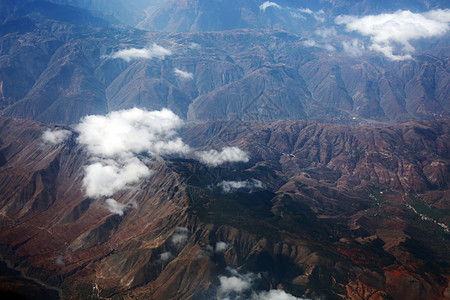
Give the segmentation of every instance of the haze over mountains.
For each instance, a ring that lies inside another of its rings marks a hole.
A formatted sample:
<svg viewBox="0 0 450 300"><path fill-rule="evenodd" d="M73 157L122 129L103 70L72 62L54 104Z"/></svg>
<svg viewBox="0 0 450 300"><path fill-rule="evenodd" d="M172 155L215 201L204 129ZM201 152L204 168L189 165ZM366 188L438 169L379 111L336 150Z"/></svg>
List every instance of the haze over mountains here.
<svg viewBox="0 0 450 300"><path fill-rule="evenodd" d="M450 113L449 38L450 9L447 1L238 1L54 0L48 1L0 0L0 263L0 294L47 299L357 299L446 299L450 297L450 192L449 117Z"/></svg>
<svg viewBox="0 0 450 300"><path fill-rule="evenodd" d="M335 30L343 25L322 26L312 11L304 14L306 18L312 18L316 30L307 38L284 32L265 29L245 29L221 32L176 34L152 33L138 30L104 26L107 22L90 12L74 8L41 2L30 2L16 11L21 17L9 17L2 26L3 35L1 46L2 59L1 104L3 115L22 117L46 122L70 124L78 122L81 116L137 106L149 109L169 108L183 118L190 120L218 120L251 119L243 114L255 99L276 103L277 119L316 119L334 123L363 124L378 122L401 122L412 118L425 119L449 117L447 56L448 25L445 21L449 13L445 10L436 11L441 17L404 16L405 21L419 28L431 22L437 27L436 32L423 33L423 37L437 35L444 39L439 43L433 42L433 49L417 54L409 48L416 37L404 38L388 35L382 38L374 34L372 45L342 35ZM156 45L165 51L164 55L150 55ZM401 55L388 50L393 44L400 44ZM264 15L268 9L279 9L272 5L257 11ZM209 27L197 30L230 29ZM123 50L129 51L127 56L120 56ZM340 19L349 26L353 23ZM72 18L71 23L61 21ZM415 59L404 59L412 55Z"/></svg>

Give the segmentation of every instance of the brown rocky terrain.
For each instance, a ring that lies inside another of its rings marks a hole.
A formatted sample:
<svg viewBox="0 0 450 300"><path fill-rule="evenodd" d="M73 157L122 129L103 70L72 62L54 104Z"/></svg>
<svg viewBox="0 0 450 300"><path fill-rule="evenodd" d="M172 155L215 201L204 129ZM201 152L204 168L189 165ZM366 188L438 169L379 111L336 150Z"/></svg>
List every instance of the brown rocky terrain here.
<svg viewBox="0 0 450 300"><path fill-rule="evenodd" d="M254 274L253 290L281 288L294 296L362 299L399 298L420 299L443 299L449 295L448 227L449 223L449 121L416 121L388 127L354 127L306 121L254 122L212 122L186 125L180 133L185 142L198 149L217 148L227 145L237 146L251 154L249 163L230 163L217 167L208 167L193 159L167 157L161 161L148 162L154 173L129 189L115 193L114 199L128 206L122 216L108 211L102 199L91 199L84 195L82 184L87 155L76 141L76 135L63 143L55 145L42 142L41 136L47 125L19 119L1 118L1 143L0 192L2 256L9 261L10 266L55 289L60 289L65 299L96 298L208 299L220 297L220 277L227 273L228 266L243 274ZM224 180L248 180L259 179L265 187L253 190L238 190L224 193L217 184Z"/></svg>

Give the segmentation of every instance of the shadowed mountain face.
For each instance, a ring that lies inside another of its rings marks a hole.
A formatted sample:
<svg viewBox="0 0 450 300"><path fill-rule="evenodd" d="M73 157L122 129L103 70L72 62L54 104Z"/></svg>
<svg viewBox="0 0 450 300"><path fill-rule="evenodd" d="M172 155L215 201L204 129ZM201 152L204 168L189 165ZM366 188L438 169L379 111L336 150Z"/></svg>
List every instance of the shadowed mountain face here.
<svg viewBox="0 0 450 300"><path fill-rule="evenodd" d="M42 143L41 135L48 126L29 121L2 118L0 180L2 223L1 239L2 255L11 257L13 252L17 268L62 289L63 295L70 298L108 297L112 296L163 299L210 299L221 296L223 289L220 278L227 275L227 267L237 268L241 274L253 274L252 287L255 291L277 286L296 296L333 298L342 295L352 298L398 297L402 295L410 299L441 298L448 294L448 231L449 125L448 121L411 122L390 127L359 128L302 121L286 121L270 124L254 122L210 122L184 127L180 133L185 142L198 149L236 145L250 154L250 162L208 167L195 160L169 158L148 163L153 175L114 195L114 199L128 206L121 216L110 211L103 200L84 197L82 183L87 157L74 136L61 144ZM262 183L247 189L224 189L224 182L258 182Z"/></svg>

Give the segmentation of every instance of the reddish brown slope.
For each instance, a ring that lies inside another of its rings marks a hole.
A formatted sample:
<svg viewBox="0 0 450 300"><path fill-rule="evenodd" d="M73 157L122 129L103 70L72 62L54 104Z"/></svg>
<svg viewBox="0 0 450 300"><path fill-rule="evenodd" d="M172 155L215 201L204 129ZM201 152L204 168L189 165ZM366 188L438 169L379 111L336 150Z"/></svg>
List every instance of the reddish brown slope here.
<svg viewBox="0 0 450 300"><path fill-rule="evenodd" d="M210 298L217 296L220 275L230 266L244 272L267 274L258 283L258 289L280 287L295 295L337 297L344 294L353 299L406 295L411 299L422 298L443 299L448 291L448 254L449 236L442 226L448 226L449 126L449 120L409 123L385 128L363 128L329 125L313 122L288 121L269 124L245 123L206 123L188 126L183 132L184 140L194 147L205 148L235 145L250 152L250 163L209 168L191 159L170 159L152 164L155 176L143 180L129 190L118 193L113 197L121 203L136 202L122 217L106 210L103 200L86 199L82 190L83 167L87 161L86 155L73 138L60 145L43 144L40 138L47 126L29 121L14 119L1 119L0 209L2 213L0 239L3 254L17 262L30 273L60 287L67 298L108 297L130 297L162 299ZM224 195L215 185L223 180L245 180L260 179L267 188L253 193L239 192ZM218 241L228 245L224 252L210 252ZM173 242L176 235L184 242Z"/></svg>

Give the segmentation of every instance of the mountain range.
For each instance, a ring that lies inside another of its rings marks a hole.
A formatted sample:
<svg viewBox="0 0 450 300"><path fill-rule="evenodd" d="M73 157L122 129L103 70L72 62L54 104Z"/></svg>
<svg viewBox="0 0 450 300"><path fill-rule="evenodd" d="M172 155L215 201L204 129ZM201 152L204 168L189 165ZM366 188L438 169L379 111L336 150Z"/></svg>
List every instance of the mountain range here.
<svg viewBox="0 0 450 300"><path fill-rule="evenodd" d="M0 0L0 296L32 299L448 299L450 295L449 228L450 224L449 35L450 10L446 1L234 1L54 0L50 1Z"/></svg>

